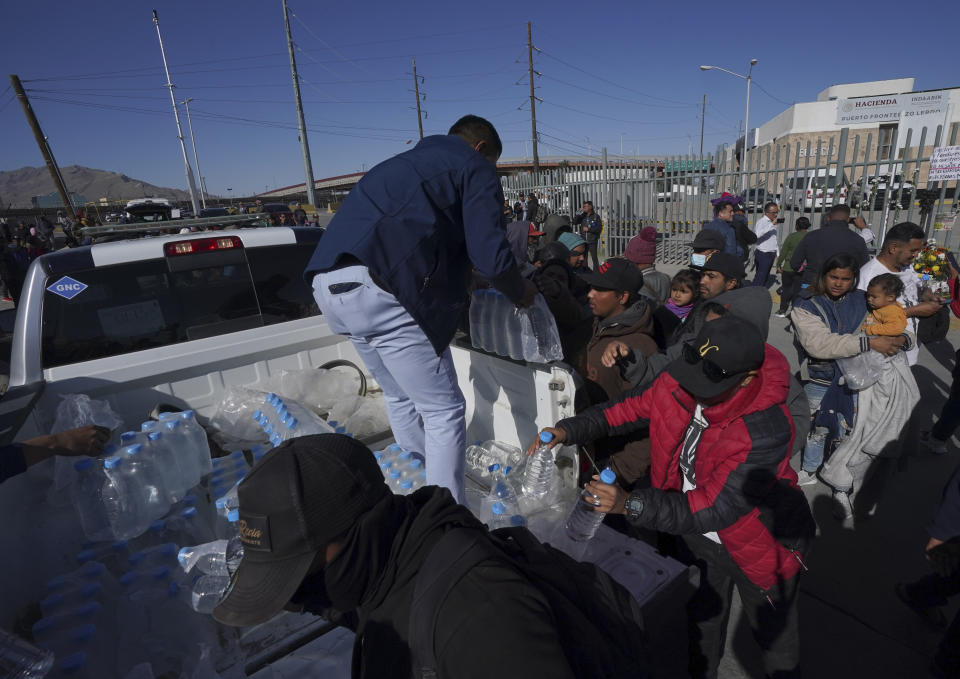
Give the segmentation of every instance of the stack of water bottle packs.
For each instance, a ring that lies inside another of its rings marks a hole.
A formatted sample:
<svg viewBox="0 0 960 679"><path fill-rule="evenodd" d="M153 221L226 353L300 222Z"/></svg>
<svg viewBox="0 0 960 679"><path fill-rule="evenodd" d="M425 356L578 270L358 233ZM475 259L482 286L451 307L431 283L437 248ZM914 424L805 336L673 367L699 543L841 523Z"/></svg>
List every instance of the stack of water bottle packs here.
<svg viewBox="0 0 960 679"><path fill-rule="evenodd" d="M252 419L260 428L273 447L277 446L285 440L301 436L329 433L345 433L345 429L334 422L329 423L300 403L291 399L284 399L272 392L267 394L260 408L252 413Z"/></svg>
<svg viewBox="0 0 960 679"><path fill-rule="evenodd" d="M394 442L382 450L374 451L373 455L388 485L393 493L403 495L409 494L426 485L426 469L422 459L405 450Z"/></svg>
<svg viewBox="0 0 960 679"><path fill-rule="evenodd" d="M208 615L222 597L243 554L237 528L238 514L237 487L250 468L242 449L212 461L204 431L191 411L161 414L159 421L144 422L140 431L121 434L121 447L108 450L102 458L84 458L73 464L78 474L70 494L86 539L75 557L76 569L48 580L40 602L42 617L32 626L35 643L54 652L57 672L65 676L88 677L121 676L132 667L147 660L158 675L168 671L178 675L185 658L202 643L219 648L222 655L238 652L238 634L217 626L209 616L191 615L186 607ZM268 450L256 445L249 451L254 465Z"/></svg>
<svg viewBox="0 0 960 679"><path fill-rule="evenodd" d="M514 359L540 363L561 360L563 355L556 323L542 295L537 294L533 305L526 309L517 308L509 299L493 289L476 290L472 297L469 314L471 340L474 347Z"/></svg>

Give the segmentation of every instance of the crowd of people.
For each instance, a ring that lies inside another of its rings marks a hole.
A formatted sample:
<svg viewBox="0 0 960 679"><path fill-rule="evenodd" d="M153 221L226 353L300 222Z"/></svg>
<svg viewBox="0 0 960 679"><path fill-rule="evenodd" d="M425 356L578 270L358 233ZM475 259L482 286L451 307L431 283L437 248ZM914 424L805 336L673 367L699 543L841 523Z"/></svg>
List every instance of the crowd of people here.
<svg viewBox="0 0 960 679"><path fill-rule="evenodd" d="M960 283L950 263L952 301L923 289L911 266L924 241L923 229L907 221L887 230L876 258L867 254L874 233L844 205L833 206L818 229L802 216L782 244L778 242L779 205L770 201L752 229L737 198L726 193L714 200L714 216L690 243L690 264L672 276L657 270L657 230L647 225L628 242L622 256L599 260L602 218L587 200L573 219L549 212L533 193L505 200L495 166L503 147L494 127L481 117L464 116L444 135L430 136L365 175L331 222L304 274L330 329L348 337L383 392L396 443L426 460L428 486L410 496L393 496L364 446L339 434L293 439L272 450L239 487L241 537L246 549L233 585L213 616L228 625L255 625L285 608L319 613L356 631L354 677L457 676L604 676L603 648L587 644L598 623L587 619L581 641L566 635L555 603L464 507L465 406L449 345L458 331L467 331L470 290L490 286L523 309L542 294L557 323L564 360L584 381L575 398L576 414L545 428L551 445L577 445L584 453L580 477L596 511L605 512L611 525L700 570L700 585L687 604L689 676L717 677L735 588L768 677L800 677L798 593L817 526L802 487L822 483L830 490L838 522L873 512L891 461L902 453L904 428L920 395L910 367L917 361L919 321L949 306L960 318ZM925 553L937 573L897 588L897 595L918 614L946 626L941 607L960 590L960 476L953 477ZM960 352L951 393L935 428L923 436L933 453L943 454L960 420ZM802 370L794 374L786 355L767 342L774 307L769 288L779 274L781 295L777 316L789 318ZM952 622L932 663L936 676L960 677L960 617ZM416 576L428 566L452 569L483 541L484 551L438 593ZM416 619L426 599L439 612L427 633ZM447 549L451 533L472 535L460 553ZM616 473L616 484L601 483L591 470L608 466Z"/></svg>

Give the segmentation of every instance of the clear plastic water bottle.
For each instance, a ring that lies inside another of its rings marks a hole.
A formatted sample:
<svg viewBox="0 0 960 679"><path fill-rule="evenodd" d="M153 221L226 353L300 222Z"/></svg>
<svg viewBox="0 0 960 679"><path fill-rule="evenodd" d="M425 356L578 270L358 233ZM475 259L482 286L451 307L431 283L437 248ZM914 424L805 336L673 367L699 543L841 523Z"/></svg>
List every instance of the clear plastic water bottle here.
<svg viewBox="0 0 960 679"><path fill-rule="evenodd" d="M238 566L243 555L243 545L238 535L228 540L223 539L190 547L184 547L179 551L178 560L183 571L189 573L195 571L202 574L231 576Z"/></svg>
<svg viewBox="0 0 960 679"><path fill-rule="evenodd" d="M419 477L424 468L423 462L417 458L412 458L407 466L401 469L402 476L405 478L411 479Z"/></svg>
<svg viewBox="0 0 960 679"><path fill-rule="evenodd" d="M146 440L143 444L145 452L154 463L162 478L169 502L173 505L181 500L189 489L185 482L186 477L173 450L168 444L161 431L150 431L146 436Z"/></svg>
<svg viewBox="0 0 960 679"><path fill-rule="evenodd" d="M178 544L205 542L214 538L213 527L209 521L205 520L196 507L188 507L168 518L168 526L176 537Z"/></svg>
<svg viewBox="0 0 960 679"><path fill-rule="evenodd" d="M495 440L488 440L482 444L482 447L488 451L496 458L490 464L497 462L503 467L509 466L518 471L524 459L523 451L518 447Z"/></svg>
<svg viewBox="0 0 960 679"><path fill-rule="evenodd" d="M201 477L209 474L212 470L212 461L206 432L196 419L195 410L186 410L177 414L188 440L195 455L195 461ZM241 459L243 459L242 451L238 451Z"/></svg>
<svg viewBox="0 0 960 679"><path fill-rule="evenodd" d="M393 462L388 459L383 459L378 465L385 479L389 479L389 474L393 467Z"/></svg>
<svg viewBox="0 0 960 679"><path fill-rule="evenodd" d="M176 456L180 470L184 475L182 485L189 489L194 487L200 481L202 474L198 462L198 457L181 424L180 419L175 417L168 417L161 422L165 442Z"/></svg>
<svg viewBox="0 0 960 679"><path fill-rule="evenodd" d="M578 542L584 542L592 539L603 520L606 513L594 511L593 504L594 496L585 489L571 511L564 525L567 536L572 540ZM600 482L610 485L616 481L615 473L607 467L600 475Z"/></svg>
<svg viewBox="0 0 960 679"><path fill-rule="evenodd" d="M118 456L110 456L103 460L105 478L101 493L104 508L115 539L130 539L144 532L149 525L149 521L142 493L137 485L137 478L129 479L124 473L123 459Z"/></svg>
<svg viewBox="0 0 960 679"><path fill-rule="evenodd" d="M488 468L492 478L491 490L489 494L492 502L500 502L506 505L508 509L513 510L517 507L517 495L511 482L506 478L506 474L501 469L500 465L495 463Z"/></svg>
<svg viewBox="0 0 960 679"><path fill-rule="evenodd" d="M548 444L553 440L553 434L546 432L541 432L539 436L540 445L536 450L533 455L528 458L522 482L522 492L527 497L538 499L545 497L549 491L552 477L554 472L554 463L553 452Z"/></svg>
<svg viewBox="0 0 960 679"><path fill-rule="evenodd" d="M49 594L38 602L43 616L51 616L60 611L79 606L89 601L99 599L104 589L103 584L98 580L92 580L84 585L68 588Z"/></svg>
<svg viewBox="0 0 960 679"><path fill-rule="evenodd" d="M154 591L158 589L165 589L171 581L172 571L169 566L160 566L145 570L131 570L121 576L119 580L123 595L133 600L150 599Z"/></svg>
<svg viewBox="0 0 960 679"><path fill-rule="evenodd" d="M0 675L17 679L40 679L48 674L54 664L54 655L51 651L39 648L23 639L0 628Z"/></svg>
<svg viewBox="0 0 960 679"><path fill-rule="evenodd" d="M505 298L506 306L505 314L508 322L504 324L506 332L508 356L515 360L524 360L523 340L524 341L521 319L526 310L522 310L515 307L509 300Z"/></svg>
<svg viewBox="0 0 960 679"><path fill-rule="evenodd" d="M469 312L469 327L472 346L479 349L484 350L486 345L485 326L483 324L483 316L486 309L484 304L485 290L475 290L471 297Z"/></svg>
<svg viewBox="0 0 960 679"><path fill-rule="evenodd" d="M511 515L507 506L503 503L499 502L494 502L491 508L492 517L490 527L491 529L495 529L510 526L510 517Z"/></svg>
<svg viewBox="0 0 960 679"><path fill-rule="evenodd" d="M389 471L386 478L387 484L394 493L399 494L399 485L403 478L401 470L396 467L389 469Z"/></svg>
<svg viewBox="0 0 960 679"><path fill-rule="evenodd" d="M191 600L191 606L195 612L210 615L222 599L232 579L228 576L214 575L201 575L194 580L190 586Z"/></svg>
<svg viewBox="0 0 960 679"><path fill-rule="evenodd" d="M125 473L128 478L135 478L142 494L147 515L150 521L158 519L166 515L170 509L170 495L156 459L150 456L141 444L137 443L126 447L122 449L125 456Z"/></svg>
<svg viewBox="0 0 960 679"><path fill-rule="evenodd" d="M483 445L481 441L477 441L467 447L465 457L467 466L472 469L481 473L482 476L487 476L490 465L499 462Z"/></svg>
<svg viewBox="0 0 960 679"><path fill-rule="evenodd" d="M139 442L142 432L127 431L120 434L120 446L123 447Z"/></svg>
<svg viewBox="0 0 960 679"><path fill-rule="evenodd" d="M113 534L112 527L102 499L102 492L105 481L102 464L95 464L94 458L83 458L74 463L74 468L77 472L77 478L71 489L71 501L78 514L83 532L88 540L109 540Z"/></svg>
<svg viewBox="0 0 960 679"><path fill-rule="evenodd" d="M400 480L398 494L404 495L408 495L413 491L414 481L409 478L404 478Z"/></svg>

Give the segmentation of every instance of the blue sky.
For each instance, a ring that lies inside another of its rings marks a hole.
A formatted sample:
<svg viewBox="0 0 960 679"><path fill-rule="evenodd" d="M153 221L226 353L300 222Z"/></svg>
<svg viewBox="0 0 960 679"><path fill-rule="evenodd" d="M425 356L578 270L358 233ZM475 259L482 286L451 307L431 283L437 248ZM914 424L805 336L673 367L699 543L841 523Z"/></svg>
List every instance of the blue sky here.
<svg viewBox="0 0 960 679"><path fill-rule="evenodd" d="M507 158L529 154L530 129L526 53L526 20L532 21L536 58L540 155L616 153L654 155L685 153L699 148L701 96L707 94L705 151L734 140L744 112L744 82L720 72L700 72L703 62L745 73L750 58L758 58L751 100L752 127L772 118L794 101L809 101L830 84L913 76L918 90L960 85L954 40L936 27L957 25L958 4L945 2L801 3L746 2L719 12L716 3L535 2L531 3L368 2L326 3L289 0L315 178L359 171L407 148L418 139L410 59L414 56L424 81L425 134L441 133L464 112L487 116L501 132ZM280 0L185 1L99 0L95 3L42 0L4 3L0 64L23 80L59 163L116 171L159 185L185 188L186 180L151 11L156 5L178 100L190 97L201 167L210 193L244 195L304 181ZM0 171L42 165L42 159L20 109L9 90L0 95Z"/></svg>

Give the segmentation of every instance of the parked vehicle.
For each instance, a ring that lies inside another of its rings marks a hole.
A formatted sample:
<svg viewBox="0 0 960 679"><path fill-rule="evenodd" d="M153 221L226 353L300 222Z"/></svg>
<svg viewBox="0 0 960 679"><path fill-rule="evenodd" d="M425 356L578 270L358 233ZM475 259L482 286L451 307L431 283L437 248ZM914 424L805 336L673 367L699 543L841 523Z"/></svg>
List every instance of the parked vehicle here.
<svg viewBox="0 0 960 679"><path fill-rule="evenodd" d="M838 173L836 168L819 168L821 169L802 170L788 176L783 188L782 197L785 205L789 205L801 210L811 210L846 202L850 184L843 172Z"/></svg>
<svg viewBox="0 0 960 679"><path fill-rule="evenodd" d="M768 191L764 188L759 187L748 189L739 195L740 201L746 211L761 211L765 203L772 201L778 203L778 197Z"/></svg>
<svg viewBox="0 0 960 679"><path fill-rule="evenodd" d="M891 182L891 174L882 174L884 175L873 176L868 179L867 184L862 190L861 200L863 201L865 209L882 210L887 201L898 199L901 206L906 207L913 201L916 187L908 181L904 181L902 175L894 174Z"/></svg>
<svg viewBox="0 0 960 679"><path fill-rule="evenodd" d="M269 214L272 226L285 225L294 225L292 209L286 204L280 203L266 203L261 206L260 211Z"/></svg>
<svg viewBox="0 0 960 679"><path fill-rule="evenodd" d="M222 207L210 207L201 209L199 214L199 218L226 216L230 215L229 209Z"/></svg>
<svg viewBox="0 0 960 679"><path fill-rule="evenodd" d="M125 207L126 219L126 223L151 222L166 221L173 218L174 207L169 200L162 198L145 198L130 200Z"/></svg>

